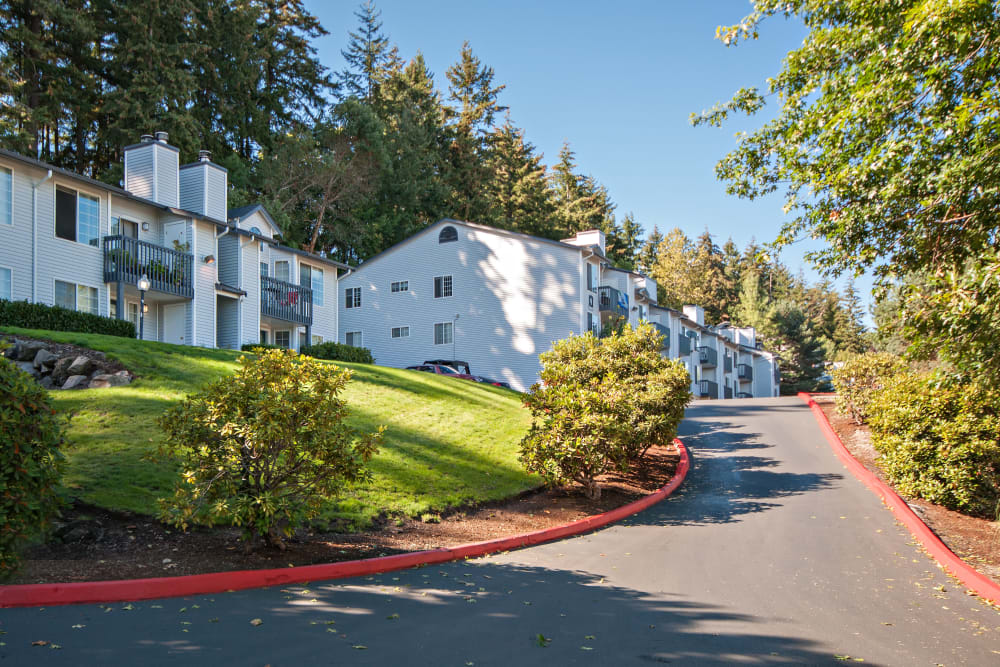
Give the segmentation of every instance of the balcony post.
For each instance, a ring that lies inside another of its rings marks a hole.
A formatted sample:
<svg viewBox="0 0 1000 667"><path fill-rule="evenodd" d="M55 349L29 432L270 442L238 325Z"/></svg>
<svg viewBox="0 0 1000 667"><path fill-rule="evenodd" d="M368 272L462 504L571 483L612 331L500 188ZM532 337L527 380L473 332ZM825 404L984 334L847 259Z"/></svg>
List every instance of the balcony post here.
<svg viewBox="0 0 1000 667"><path fill-rule="evenodd" d="M116 318L119 320L125 320L127 316L124 299L124 283L120 278L116 283Z"/></svg>

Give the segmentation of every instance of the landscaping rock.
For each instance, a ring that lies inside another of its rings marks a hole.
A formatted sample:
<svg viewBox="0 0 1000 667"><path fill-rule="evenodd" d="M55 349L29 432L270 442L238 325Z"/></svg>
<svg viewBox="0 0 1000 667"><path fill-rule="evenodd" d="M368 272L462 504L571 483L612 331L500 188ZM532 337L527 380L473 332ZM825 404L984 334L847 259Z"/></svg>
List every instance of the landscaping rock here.
<svg viewBox="0 0 1000 667"><path fill-rule="evenodd" d="M75 359L75 357L62 357L55 364L52 373L52 377L57 384L62 384L70 374L68 370Z"/></svg>
<svg viewBox="0 0 1000 667"><path fill-rule="evenodd" d="M72 375L64 382L61 388L65 390L86 388L89 378L85 375Z"/></svg>
<svg viewBox="0 0 1000 667"><path fill-rule="evenodd" d="M33 361L39 350L44 349L45 347L45 343L38 341L21 341L18 346L18 352L17 361Z"/></svg>
<svg viewBox="0 0 1000 667"><path fill-rule="evenodd" d="M69 376L80 375L88 375L94 368L93 362L86 356L81 355L76 357L67 370Z"/></svg>
<svg viewBox="0 0 1000 667"><path fill-rule="evenodd" d="M37 371L32 363L28 361L17 361L16 364L21 370L36 378L40 376L40 373Z"/></svg>
<svg viewBox="0 0 1000 667"><path fill-rule="evenodd" d="M65 543L82 542L98 542L104 536L104 529L100 522L96 521L76 520L60 526L55 532L55 536Z"/></svg>
<svg viewBox="0 0 1000 667"><path fill-rule="evenodd" d="M123 378L127 380L127 382L131 382L133 378L132 374L127 370L123 370L113 374Z"/></svg>
<svg viewBox="0 0 1000 667"><path fill-rule="evenodd" d="M15 340L11 341L7 341L11 343L11 347L10 347L2 351L4 357L9 359L16 360L19 353L20 343Z"/></svg>
<svg viewBox="0 0 1000 667"><path fill-rule="evenodd" d="M34 358L33 363L35 367L40 370L45 369L51 369L59 359L59 357L48 350L43 348L44 349L39 350Z"/></svg>
<svg viewBox="0 0 1000 667"><path fill-rule="evenodd" d="M91 379L88 385L88 388L106 388L127 385L130 381L127 377L123 377L118 374L99 374Z"/></svg>
<svg viewBox="0 0 1000 667"><path fill-rule="evenodd" d="M50 375L45 375L39 380L39 384L45 389L51 389L57 386L54 381Z"/></svg>

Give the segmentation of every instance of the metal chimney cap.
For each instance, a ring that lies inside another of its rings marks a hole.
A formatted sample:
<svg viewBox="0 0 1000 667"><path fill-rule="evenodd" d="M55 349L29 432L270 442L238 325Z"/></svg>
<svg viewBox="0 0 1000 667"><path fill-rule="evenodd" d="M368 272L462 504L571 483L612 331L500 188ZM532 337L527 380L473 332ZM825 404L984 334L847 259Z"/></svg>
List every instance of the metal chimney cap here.
<svg viewBox="0 0 1000 667"><path fill-rule="evenodd" d="M198 154L198 158L199 162L211 162L211 151L207 150L200 150Z"/></svg>
<svg viewBox="0 0 1000 667"><path fill-rule="evenodd" d="M164 143L167 143L169 136L167 132L163 131L157 131L155 134L156 141Z"/></svg>
<svg viewBox="0 0 1000 667"><path fill-rule="evenodd" d="M154 139L153 135L149 134L142 134L140 138L140 142L143 143L148 143L153 141Z"/></svg>

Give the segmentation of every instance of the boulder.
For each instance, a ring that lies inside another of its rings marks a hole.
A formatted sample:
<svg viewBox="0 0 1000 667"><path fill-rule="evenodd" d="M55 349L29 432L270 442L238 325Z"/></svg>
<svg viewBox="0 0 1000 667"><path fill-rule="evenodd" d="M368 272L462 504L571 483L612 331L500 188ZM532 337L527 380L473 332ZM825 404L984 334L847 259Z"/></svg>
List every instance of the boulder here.
<svg viewBox="0 0 1000 667"><path fill-rule="evenodd" d="M67 371L75 358L73 357L62 357L55 364L52 371L52 377L57 384L61 384L71 374Z"/></svg>
<svg viewBox="0 0 1000 667"><path fill-rule="evenodd" d="M43 349L46 347L45 343L38 341L21 341L18 346L18 352L17 361L33 361L39 350Z"/></svg>
<svg viewBox="0 0 1000 667"><path fill-rule="evenodd" d="M88 376L84 375L72 375L64 382L61 388L65 390L86 388L89 380Z"/></svg>
<svg viewBox="0 0 1000 667"><path fill-rule="evenodd" d="M52 375L45 375L39 380L39 384L45 389L51 389L56 387L55 383L51 376Z"/></svg>
<svg viewBox="0 0 1000 667"><path fill-rule="evenodd" d="M126 385L130 383L128 378L124 378L116 374L100 374L91 379L88 385L88 388L105 388Z"/></svg>
<svg viewBox="0 0 1000 667"><path fill-rule="evenodd" d="M113 374L116 376L124 379L126 384L131 382L133 379L133 375L127 370L122 370Z"/></svg>
<svg viewBox="0 0 1000 667"><path fill-rule="evenodd" d="M81 355L76 357L67 369L68 375L72 376L77 375L88 375L94 368L93 362L86 356Z"/></svg>
<svg viewBox="0 0 1000 667"><path fill-rule="evenodd" d="M38 351L34 358L33 363L35 367L40 370L47 369L51 369L59 359L59 357L48 350L43 348Z"/></svg>
<svg viewBox="0 0 1000 667"><path fill-rule="evenodd" d="M93 520L89 521L85 520L76 520L59 526L54 532L55 536L65 543L82 542L98 542L104 537L104 528L100 521Z"/></svg>
<svg viewBox="0 0 1000 667"><path fill-rule="evenodd" d="M9 359L16 360L19 352L20 343L16 340L11 340L3 339L7 342L10 343L10 347L4 349L2 353L4 357Z"/></svg>
<svg viewBox="0 0 1000 667"><path fill-rule="evenodd" d="M29 361L18 361L14 363L24 372L36 378L40 376L40 373L36 369L33 364Z"/></svg>

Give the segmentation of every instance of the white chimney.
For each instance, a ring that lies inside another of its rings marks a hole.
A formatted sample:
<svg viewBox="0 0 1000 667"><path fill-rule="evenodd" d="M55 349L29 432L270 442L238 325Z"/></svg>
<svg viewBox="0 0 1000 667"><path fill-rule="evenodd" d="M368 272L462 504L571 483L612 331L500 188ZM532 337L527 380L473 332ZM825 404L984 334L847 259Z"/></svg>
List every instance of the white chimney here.
<svg viewBox="0 0 1000 667"><path fill-rule="evenodd" d="M141 135L140 143L124 147L124 188L133 195L167 206L177 207L179 203L179 150L167 143L168 136L166 132L157 132L155 138L148 134Z"/></svg>
<svg viewBox="0 0 1000 667"><path fill-rule="evenodd" d="M571 245L582 247L599 246L601 255L604 255L606 251L606 243L605 234L601 231L597 229L577 232L573 238L567 239L562 239L561 242Z"/></svg>
<svg viewBox="0 0 1000 667"><path fill-rule="evenodd" d="M694 321L698 324L704 326L705 322L704 317L704 310L701 306L693 305L684 305L682 310L685 316L689 319Z"/></svg>
<svg viewBox="0 0 1000 667"><path fill-rule="evenodd" d="M207 217L222 221L227 221L227 188L228 173L226 169L212 162L209 151L201 150L198 161L180 167L180 207Z"/></svg>

